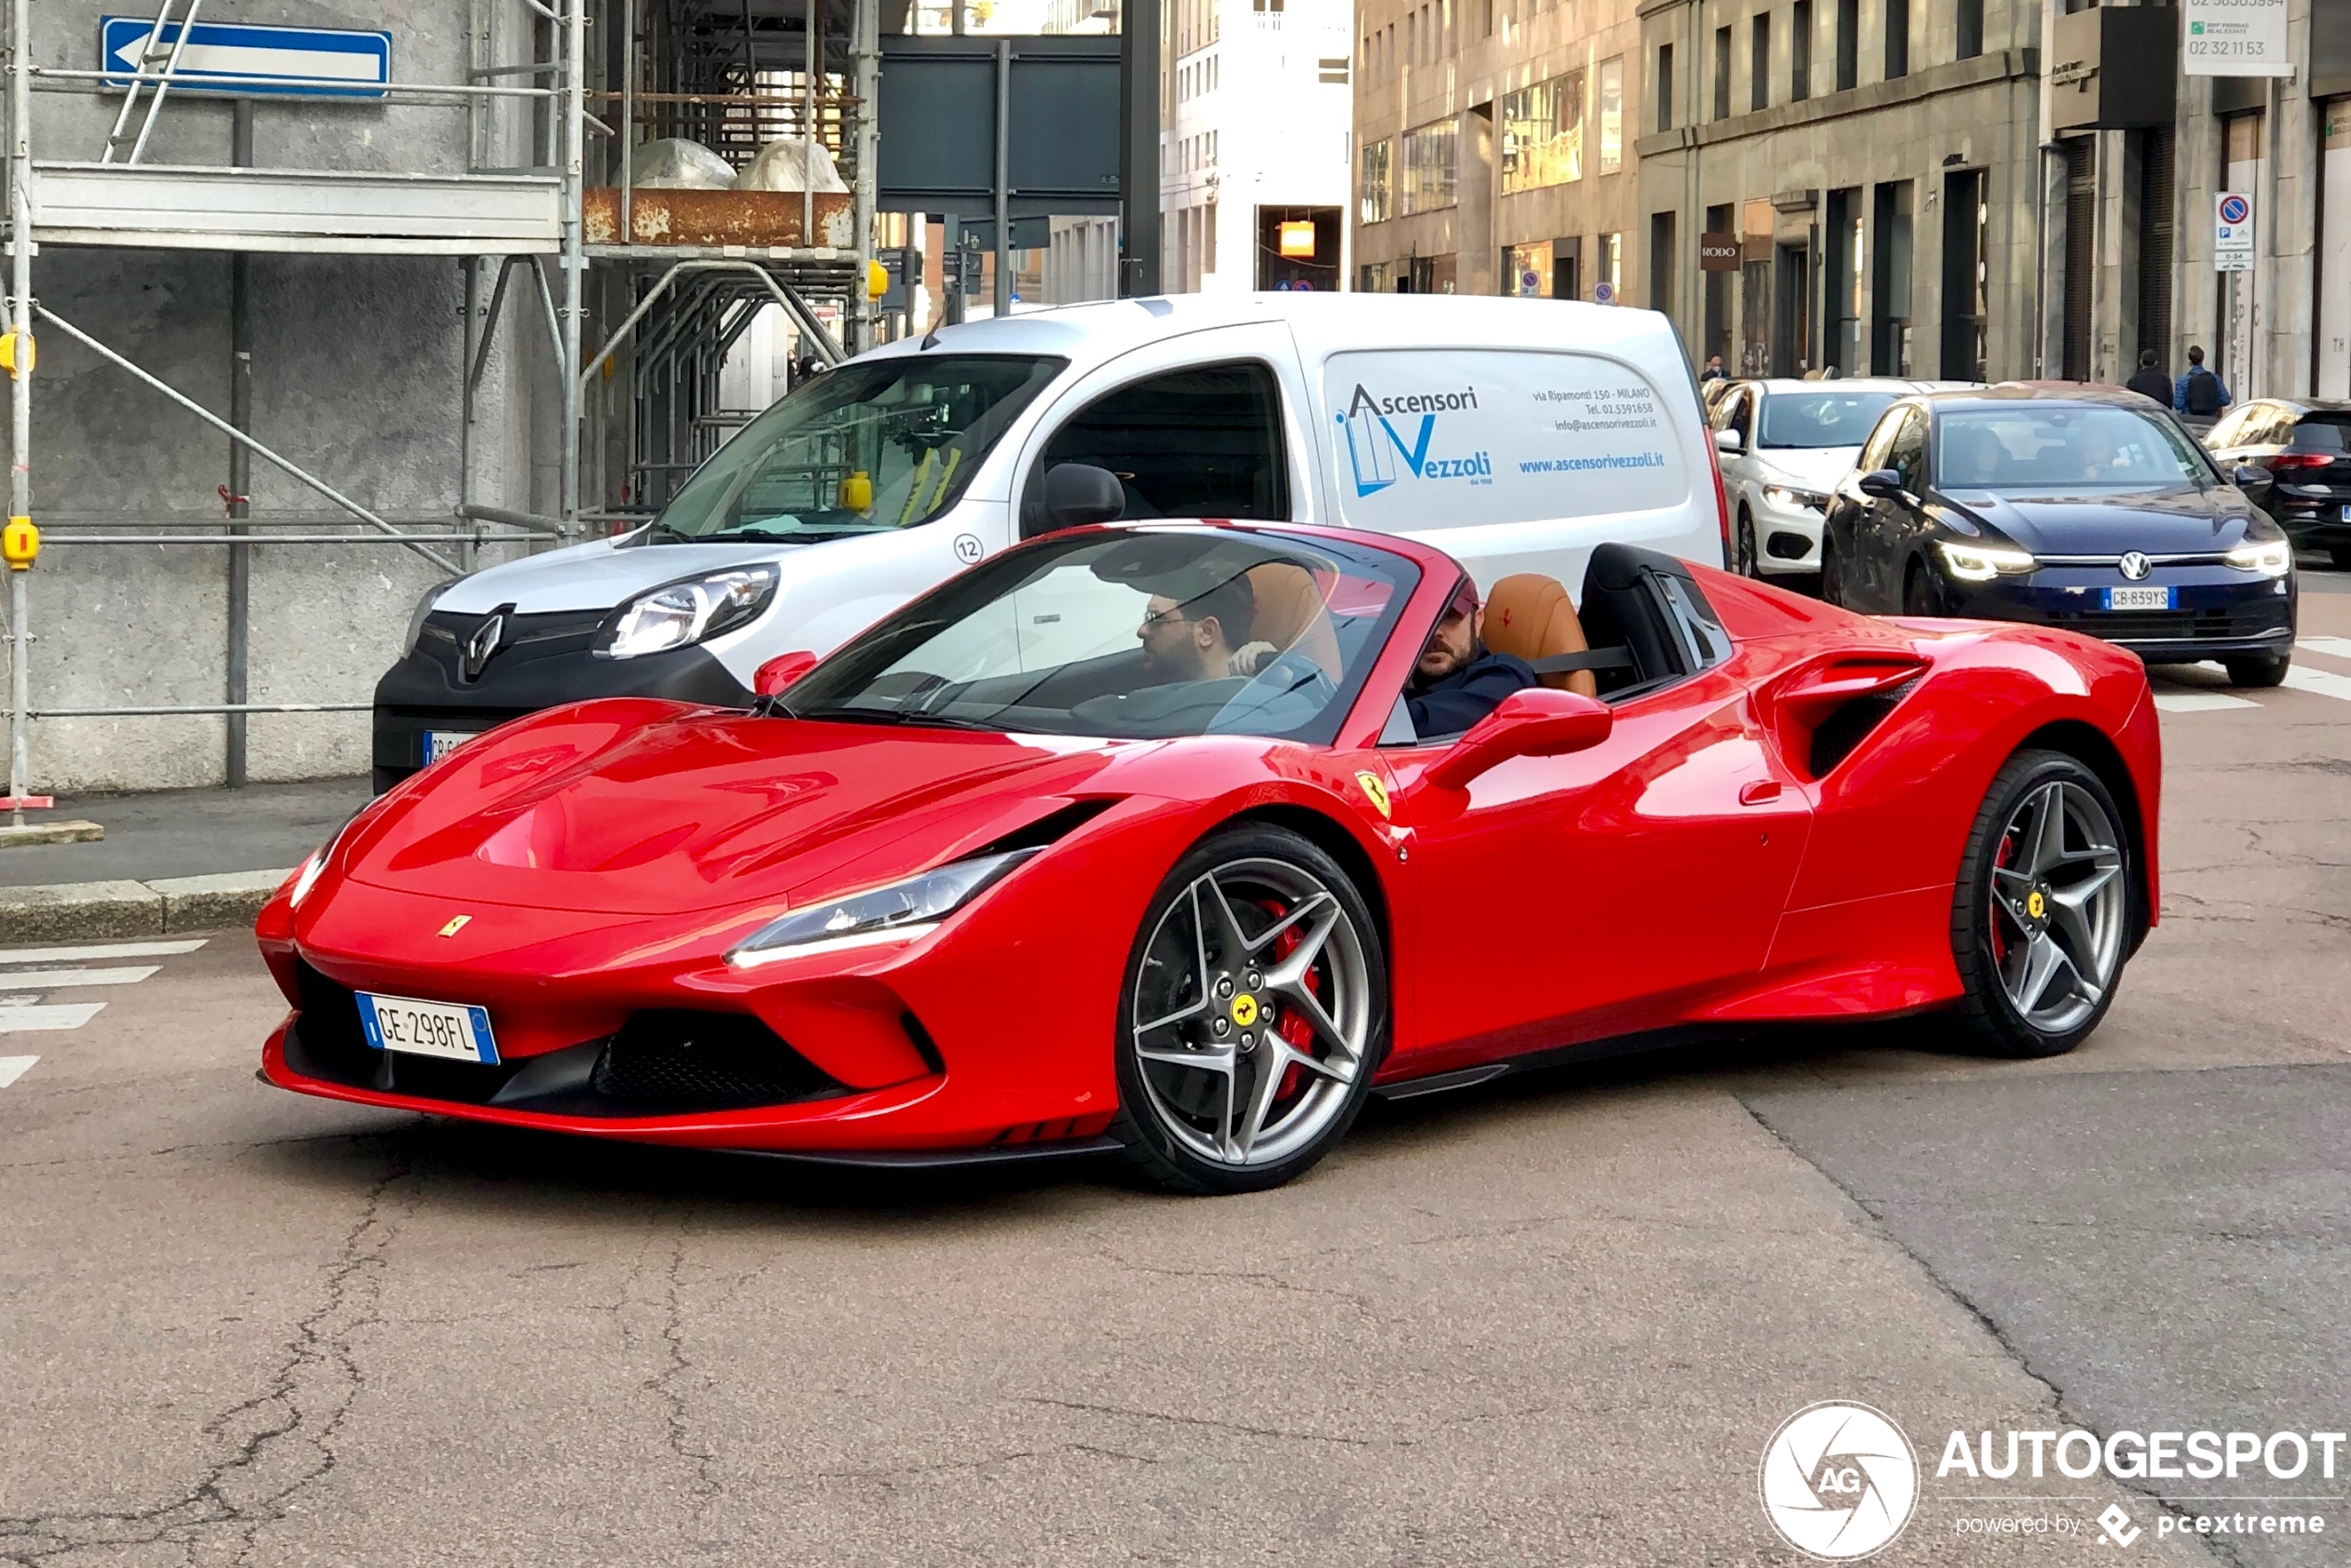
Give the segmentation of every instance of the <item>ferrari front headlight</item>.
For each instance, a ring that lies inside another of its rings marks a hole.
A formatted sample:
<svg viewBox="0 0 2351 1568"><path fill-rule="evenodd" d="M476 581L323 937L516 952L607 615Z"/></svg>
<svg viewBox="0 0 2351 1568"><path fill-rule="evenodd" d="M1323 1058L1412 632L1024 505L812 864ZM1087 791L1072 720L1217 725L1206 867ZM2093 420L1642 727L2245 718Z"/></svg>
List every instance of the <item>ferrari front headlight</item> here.
<svg viewBox="0 0 2351 1568"><path fill-rule="evenodd" d="M1036 853L1039 849L1027 848L956 862L889 885L816 903L772 921L727 954L728 964L739 969L835 949L914 940L935 928L941 920Z"/></svg>
<svg viewBox="0 0 2351 1568"><path fill-rule="evenodd" d="M630 658L688 646L745 625L765 609L774 597L779 574L776 566L761 564L719 571L651 590L625 603L605 624L591 652L598 657Z"/></svg>
<svg viewBox="0 0 2351 1568"><path fill-rule="evenodd" d="M2230 566L2274 578L2285 576L2292 569L2293 554L2291 542L2282 539L2270 541L2249 541L2237 544L2226 553L2225 560Z"/></svg>
<svg viewBox="0 0 2351 1568"><path fill-rule="evenodd" d="M355 813L333 832L325 842L304 862L296 873L289 896L290 905L298 909L321 877L340 841L357 819L359 813Z"/></svg>
<svg viewBox="0 0 2351 1568"><path fill-rule="evenodd" d="M1946 541L1939 543L1938 548L1947 568L1954 578L1975 582L1988 581L1999 575L2019 575L2033 572L2037 565L2035 558L2027 552L2014 548L1960 543Z"/></svg>

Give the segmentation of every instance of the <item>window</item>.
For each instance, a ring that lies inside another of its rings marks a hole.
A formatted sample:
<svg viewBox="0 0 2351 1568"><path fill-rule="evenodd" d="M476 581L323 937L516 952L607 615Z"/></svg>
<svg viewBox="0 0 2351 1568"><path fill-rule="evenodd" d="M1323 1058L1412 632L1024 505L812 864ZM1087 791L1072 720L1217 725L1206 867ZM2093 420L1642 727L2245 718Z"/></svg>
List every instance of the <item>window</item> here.
<svg viewBox="0 0 2351 1568"><path fill-rule="evenodd" d="M689 479L661 516L662 529L650 537L803 539L868 532L926 522L951 505L1014 417L1064 367L1064 360L1009 356L933 357L849 364L804 384L746 427ZM850 480L863 475L871 500L852 508Z"/></svg>
<svg viewBox="0 0 2351 1568"><path fill-rule="evenodd" d="M1652 309L1672 313L1675 305L1675 213L1670 210L1653 213L1649 228L1648 297L1646 303Z"/></svg>
<svg viewBox="0 0 2351 1568"><path fill-rule="evenodd" d="M1730 118L1731 96L1732 30L1726 26L1716 29L1714 35L1713 53L1712 118L1718 120Z"/></svg>
<svg viewBox="0 0 2351 1568"><path fill-rule="evenodd" d="M1837 0L1835 54L1835 90L1844 91L1853 89L1858 83L1859 33L1859 0Z"/></svg>
<svg viewBox="0 0 2351 1568"><path fill-rule="evenodd" d="M1887 81L1905 77L1909 71L1909 20L1910 0L1886 0L1885 22L1885 76Z"/></svg>
<svg viewBox="0 0 2351 1568"><path fill-rule="evenodd" d="M1813 38L1812 0L1793 0L1791 31L1790 99L1797 102L1806 101L1810 94L1810 67Z"/></svg>
<svg viewBox="0 0 2351 1568"><path fill-rule="evenodd" d="M1551 297L1556 276L1553 242L1545 241L1503 247L1503 294L1520 297L1536 298Z"/></svg>
<svg viewBox="0 0 2351 1568"><path fill-rule="evenodd" d="M1957 0L1957 57L1963 59L1980 56L1984 51L1984 0Z"/></svg>
<svg viewBox="0 0 2351 1568"><path fill-rule="evenodd" d="M1750 76L1749 110L1760 111L1770 106L1771 42L1771 18L1769 12L1759 12L1751 19Z"/></svg>
<svg viewBox="0 0 2351 1568"><path fill-rule="evenodd" d="M1767 401L1758 447L1810 449L1858 446L1894 401L1894 392L1838 391L1775 392Z"/></svg>
<svg viewBox="0 0 2351 1568"><path fill-rule="evenodd" d="M1502 155L1501 191L1506 193L1575 181L1583 175L1582 117L1584 81L1579 71L1504 94L1500 106Z"/></svg>
<svg viewBox="0 0 2351 1568"><path fill-rule="evenodd" d="M2025 489L2105 485L2138 487L2187 485L2206 480L2209 469L2195 444L2171 418L2121 407L2037 406L2028 404L2009 408L1953 410L1943 415L1936 435L1937 471L1940 487Z"/></svg>
<svg viewBox="0 0 2351 1568"><path fill-rule="evenodd" d="M1599 136L1598 171L1602 174L1617 172L1623 166L1623 62L1620 57L1602 61L1598 68Z"/></svg>
<svg viewBox="0 0 2351 1568"><path fill-rule="evenodd" d="M1059 428L1036 465L1023 496L1023 534L1051 530L1042 503L1043 475L1053 467L1077 461L1118 473L1126 488L1126 518L1221 516L1280 520L1291 515L1278 390L1270 368L1245 362L1188 368L1133 383L1094 402Z"/></svg>
<svg viewBox="0 0 2351 1568"><path fill-rule="evenodd" d="M1360 221L1367 224L1384 221L1391 217L1390 160L1393 142L1384 140L1363 145L1362 153Z"/></svg>
<svg viewBox="0 0 2351 1568"><path fill-rule="evenodd" d="M1673 129L1673 46L1669 44L1660 45L1657 51L1655 130L1664 131Z"/></svg>
<svg viewBox="0 0 2351 1568"><path fill-rule="evenodd" d="M1403 163L1399 209L1401 214L1414 214L1455 205L1458 168L1458 121L1448 118L1408 131L1403 135Z"/></svg>
<svg viewBox="0 0 2351 1568"><path fill-rule="evenodd" d="M1480 0L1481 7L1481 36L1491 37L1495 30L1495 14L1494 0Z"/></svg>
<svg viewBox="0 0 2351 1568"><path fill-rule="evenodd" d="M1906 412L1886 454L1885 464L1899 476L1902 488L1915 495L1921 492L1923 479L1926 417L1922 410L1911 408Z"/></svg>
<svg viewBox="0 0 2351 1568"><path fill-rule="evenodd" d="M1606 282L1610 287L1612 299L1622 300L1622 266L1623 236L1621 232L1603 234L1598 237L1598 280Z"/></svg>

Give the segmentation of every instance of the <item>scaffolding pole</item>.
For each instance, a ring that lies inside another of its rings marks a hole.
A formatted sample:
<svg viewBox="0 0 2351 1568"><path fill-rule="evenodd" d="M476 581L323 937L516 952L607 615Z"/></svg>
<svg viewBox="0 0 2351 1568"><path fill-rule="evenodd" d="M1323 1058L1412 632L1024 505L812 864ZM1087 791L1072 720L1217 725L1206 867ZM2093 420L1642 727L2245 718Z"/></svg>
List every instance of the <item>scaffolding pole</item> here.
<svg viewBox="0 0 2351 1568"><path fill-rule="evenodd" d="M10 518L29 518L31 512L31 381L33 359L31 329L31 266L32 248L30 190L30 0L9 0L8 57L10 250L9 329L15 335L18 367L11 383ZM27 572L13 569L8 573L12 648L9 798L12 824L23 827L23 804L29 786L29 648Z"/></svg>
<svg viewBox="0 0 2351 1568"><path fill-rule="evenodd" d="M581 380L579 370L586 256L584 245L585 39L585 0L570 0L564 16L562 205L561 221L564 281L561 353L561 467L556 513L567 533L577 531L579 509Z"/></svg>

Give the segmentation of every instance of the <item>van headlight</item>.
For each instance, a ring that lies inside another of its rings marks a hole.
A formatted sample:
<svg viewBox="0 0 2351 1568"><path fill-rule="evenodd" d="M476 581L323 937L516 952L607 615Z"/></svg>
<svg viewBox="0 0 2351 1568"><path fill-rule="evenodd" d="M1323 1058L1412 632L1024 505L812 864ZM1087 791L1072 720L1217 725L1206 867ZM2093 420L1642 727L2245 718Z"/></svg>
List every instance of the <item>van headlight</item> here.
<svg viewBox="0 0 2351 1568"><path fill-rule="evenodd" d="M624 603L604 624L591 651L600 658L630 658L690 645L748 624L767 607L775 594L779 576L777 566L764 564L726 569L652 589Z"/></svg>
<svg viewBox="0 0 2351 1568"><path fill-rule="evenodd" d="M417 601L408 623L402 646L401 657L404 659L414 652L427 618L441 597L459 579L452 577L442 580L427 589Z"/></svg>
<svg viewBox="0 0 2351 1568"><path fill-rule="evenodd" d="M2020 575L2033 572L2037 565L2034 556L2016 548L1965 544L1946 541L1937 545L1947 568L1953 577L1968 581L1987 581L2000 575Z"/></svg>
<svg viewBox="0 0 2351 1568"><path fill-rule="evenodd" d="M959 861L895 883L817 903L782 916L766 925L726 955L728 965L740 969L833 949L914 940L935 928L941 920L1036 853L1036 847Z"/></svg>
<svg viewBox="0 0 2351 1568"><path fill-rule="evenodd" d="M2291 541L2283 539L2268 541L2247 541L2232 547L2223 558L2230 566L2274 578L2285 576L2292 569L2293 554Z"/></svg>

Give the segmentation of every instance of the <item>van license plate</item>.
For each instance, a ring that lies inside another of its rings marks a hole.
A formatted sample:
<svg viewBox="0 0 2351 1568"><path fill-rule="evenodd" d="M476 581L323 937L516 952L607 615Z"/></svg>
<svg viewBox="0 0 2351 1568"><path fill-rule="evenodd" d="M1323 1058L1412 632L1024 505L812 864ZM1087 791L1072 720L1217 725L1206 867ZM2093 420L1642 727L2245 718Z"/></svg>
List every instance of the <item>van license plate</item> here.
<svg viewBox="0 0 2351 1568"><path fill-rule="evenodd" d="M488 1064L499 1063L487 1012L484 1008L368 993L355 993L365 1038L371 1048Z"/></svg>
<svg viewBox="0 0 2351 1568"><path fill-rule="evenodd" d="M2167 610L2174 607L2172 589L2169 586L2124 586L2107 588L2105 607L2109 610Z"/></svg>
<svg viewBox="0 0 2351 1568"><path fill-rule="evenodd" d="M426 734L424 765L429 766L439 762L466 742L475 738L479 732L465 732L442 730L428 730Z"/></svg>

